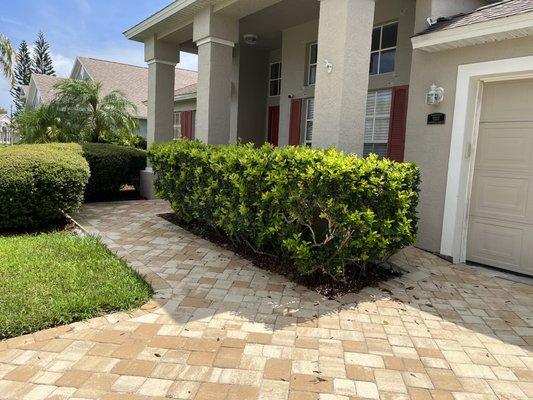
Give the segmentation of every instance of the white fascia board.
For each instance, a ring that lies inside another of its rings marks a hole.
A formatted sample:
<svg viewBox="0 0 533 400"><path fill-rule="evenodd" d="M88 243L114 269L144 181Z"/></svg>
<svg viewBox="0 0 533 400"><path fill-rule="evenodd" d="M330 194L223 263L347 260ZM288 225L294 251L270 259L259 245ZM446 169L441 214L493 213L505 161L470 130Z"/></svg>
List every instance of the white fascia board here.
<svg viewBox="0 0 533 400"><path fill-rule="evenodd" d="M509 17L444 30L413 37L412 42L413 48L422 50L432 52L453 48L464 47L475 44L484 43L488 41L498 41L508 39L511 37L521 37L528 36L533 34L533 12L530 12Z"/></svg>
<svg viewBox="0 0 533 400"><path fill-rule="evenodd" d="M174 98L174 102L180 102L182 101L195 99L197 98L197 94L195 91L194 93L190 93L176 96Z"/></svg>
<svg viewBox="0 0 533 400"><path fill-rule="evenodd" d="M177 0L172 3L156 13L131 28L127 30L123 33L128 39L135 40L135 37L148 29L161 22L173 15L179 12L185 8L200 0Z"/></svg>

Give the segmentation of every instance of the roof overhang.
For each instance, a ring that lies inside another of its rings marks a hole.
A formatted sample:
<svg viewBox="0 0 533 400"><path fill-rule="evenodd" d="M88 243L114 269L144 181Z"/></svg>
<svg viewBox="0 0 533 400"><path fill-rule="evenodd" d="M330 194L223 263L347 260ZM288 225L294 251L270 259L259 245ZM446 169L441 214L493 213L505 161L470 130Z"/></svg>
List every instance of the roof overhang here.
<svg viewBox="0 0 533 400"><path fill-rule="evenodd" d="M432 32L413 37L412 42L413 48L429 52L435 52L474 45L530 36L533 36L533 12L530 12L513 16L469 25Z"/></svg>
<svg viewBox="0 0 533 400"><path fill-rule="evenodd" d="M187 26L193 22L195 13L208 6L215 6L220 3L231 3L236 0L177 0L123 33L128 39L143 42L148 36L172 30L174 31Z"/></svg>

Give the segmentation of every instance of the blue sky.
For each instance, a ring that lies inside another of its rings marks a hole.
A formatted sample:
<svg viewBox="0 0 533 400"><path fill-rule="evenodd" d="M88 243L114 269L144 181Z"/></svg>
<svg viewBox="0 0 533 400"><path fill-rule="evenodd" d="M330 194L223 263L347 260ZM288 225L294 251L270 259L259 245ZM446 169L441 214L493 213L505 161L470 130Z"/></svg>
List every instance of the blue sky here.
<svg viewBox="0 0 533 400"><path fill-rule="evenodd" d="M127 40L121 33L171 2L171 0L18 0L16 1L5 1L0 12L0 31L11 39L17 48L21 40L25 40L31 45L34 41L38 31L43 30L50 45L55 69L58 76L69 75L75 56L88 56L139 65L144 65L142 44ZM8 81L0 79L0 105L8 110L11 103ZM196 55L182 54L180 67L192 69L197 69Z"/></svg>

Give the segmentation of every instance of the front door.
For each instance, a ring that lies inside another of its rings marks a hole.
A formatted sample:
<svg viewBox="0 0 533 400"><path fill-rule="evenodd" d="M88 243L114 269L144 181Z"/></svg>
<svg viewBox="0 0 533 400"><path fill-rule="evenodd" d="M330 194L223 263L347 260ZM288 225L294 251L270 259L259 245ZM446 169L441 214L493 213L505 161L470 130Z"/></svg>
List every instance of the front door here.
<svg viewBox="0 0 533 400"><path fill-rule="evenodd" d="M533 79L485 83L483 98L476 154L468 227L467 260L527 274L533 275L533 103L530 98L533 91Z"/></svg>
<svg viewBox="0 0 533 400"><path fill-rule="evenodd" d="M279 106L270 106L268 114L268 142L275 146L278 146L279 134L279 118L280 110Z"/></svg>

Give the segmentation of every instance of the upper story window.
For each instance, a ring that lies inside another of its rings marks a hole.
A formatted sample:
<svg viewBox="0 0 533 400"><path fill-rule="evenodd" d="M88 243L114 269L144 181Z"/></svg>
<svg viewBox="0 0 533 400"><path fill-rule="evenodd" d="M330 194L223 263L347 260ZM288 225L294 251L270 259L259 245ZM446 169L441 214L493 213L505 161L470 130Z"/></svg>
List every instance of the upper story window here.
<svg viewBox="0 0 533 400"><path fill-rule="evenodd" d="M372 36L370 71L370 75L383 74L393 72L395 69L395 61L398 33L398 21L373 28Z"/></svg>
<svg viewBox="0 0 533 400"><path fill-rule="evenodd" d="M311 43L308 48L308 54L307 85L315 85L316 81L317 67L317 61L318 43Z"/></svg>
<svg viewBox="0 0 533 400"><path fill-rule="evenodd" d="M269 91L269 96L274 97L279 96L281 92L281 78L282 62L271 63L270 66Z"/></svg>

